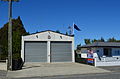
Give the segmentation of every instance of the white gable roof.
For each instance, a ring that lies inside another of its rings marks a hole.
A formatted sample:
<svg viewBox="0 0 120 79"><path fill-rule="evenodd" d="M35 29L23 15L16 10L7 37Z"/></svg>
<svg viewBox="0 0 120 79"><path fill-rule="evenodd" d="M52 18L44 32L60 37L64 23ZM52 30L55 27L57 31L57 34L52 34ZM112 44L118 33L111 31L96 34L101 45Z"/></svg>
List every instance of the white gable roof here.
<svg viewBox="0 0 120 79"><path fill-rule="evenodd" d="M30 41L34 40L33 41L35 40L42 41L70 41L74 39L74 37L72 36L66 35L61 33L57 33L53 31L48 31L50 30L46 31L45 31L34 34L29 35L25 36L23 36L23 40L24 40L28 41L26 40Z"/></svg>

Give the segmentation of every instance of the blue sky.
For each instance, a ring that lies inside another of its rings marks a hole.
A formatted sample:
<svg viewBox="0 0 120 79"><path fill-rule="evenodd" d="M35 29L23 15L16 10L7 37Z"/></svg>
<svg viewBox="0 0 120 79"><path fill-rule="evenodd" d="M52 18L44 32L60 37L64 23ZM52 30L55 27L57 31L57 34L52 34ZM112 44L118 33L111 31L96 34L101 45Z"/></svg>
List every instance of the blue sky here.
<svg viewBox="0 0 120 79"><path fill-rule="evenodd" d="M120 0L21 0L21 1L17 3L15 1L13 4L13 18L17 18L20 15L24 25L25 29L26 27L27 32L33 33L37 31L50 30L55 30L53 31L59 30L63 33L65 33L67 30L68 26L72 26L73 22L83 31L77 32L79 31L75 31L75 45L80 44L84 44L84 39L87 38L94 39L94 38L98 39L102 37L106 39L107 39L110 37L115 37L116 39L120 39ZM8 3L6 2L0 2L0 27L2 27L8 20Z"/></svg>

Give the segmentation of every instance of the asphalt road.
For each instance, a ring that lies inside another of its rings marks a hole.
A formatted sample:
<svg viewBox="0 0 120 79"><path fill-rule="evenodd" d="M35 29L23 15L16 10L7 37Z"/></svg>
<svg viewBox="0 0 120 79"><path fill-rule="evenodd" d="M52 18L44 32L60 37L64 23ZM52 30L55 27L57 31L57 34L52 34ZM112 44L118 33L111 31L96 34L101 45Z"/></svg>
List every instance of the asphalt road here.
<svg viewBox="0 0 120 79"><path fill-rule="evenodd" d="M120 72L120 66L112 66L110 67L98 67L100 68L112 71L113 72Z"/></svg>
<svg viewBox="0 0 120 79"><path fill-rule="evenodd" d="M76 75L63 76L59 76L45 77L39 77L25 78L16 78L19 79L120 79L120 67L99 67L101 68L112 71L113 72L108 73L96 74L90 74Z"/></svg>
<svg viewBox="0 0 120 79"><path fill-rule="evenodd" d="M65 76L61 76L47 77L41 77L43 78L39 77L25 78L16 78L19 79L120 79L120 73L108 73L110 74L106 73L108 74L91 74L79 75L75 75Z"/></svg>

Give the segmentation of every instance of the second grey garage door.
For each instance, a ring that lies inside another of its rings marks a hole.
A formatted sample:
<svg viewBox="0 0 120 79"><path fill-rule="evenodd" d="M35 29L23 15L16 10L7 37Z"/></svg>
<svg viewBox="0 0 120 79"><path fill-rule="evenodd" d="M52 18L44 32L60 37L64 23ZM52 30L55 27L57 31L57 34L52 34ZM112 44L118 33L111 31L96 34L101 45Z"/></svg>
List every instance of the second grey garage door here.
<svg viewBox="0 0 120 79"><path fill-rule="evenodd" d="M25 42L25 62L47 62L47 42Z"/></svg>
<svg viewBox="0 0 120 79"><path fill-rule="evenodd" d="M72 62L72 42L51 42L51 62Z"/></svg>

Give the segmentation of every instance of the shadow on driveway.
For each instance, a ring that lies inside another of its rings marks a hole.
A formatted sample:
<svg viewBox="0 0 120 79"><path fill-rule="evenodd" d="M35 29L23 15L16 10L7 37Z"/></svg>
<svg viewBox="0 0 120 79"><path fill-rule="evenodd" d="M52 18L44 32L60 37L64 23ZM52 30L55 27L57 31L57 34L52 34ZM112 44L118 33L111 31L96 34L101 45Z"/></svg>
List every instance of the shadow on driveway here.
<svg viewBox="0 0 120 79"><path fill-rule="evenodd" d="M40 66L28 66L30 67L24 66L22 69L22 70L27 69L33 68L42 67Z"/></svg>

